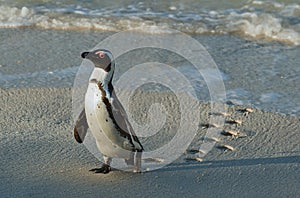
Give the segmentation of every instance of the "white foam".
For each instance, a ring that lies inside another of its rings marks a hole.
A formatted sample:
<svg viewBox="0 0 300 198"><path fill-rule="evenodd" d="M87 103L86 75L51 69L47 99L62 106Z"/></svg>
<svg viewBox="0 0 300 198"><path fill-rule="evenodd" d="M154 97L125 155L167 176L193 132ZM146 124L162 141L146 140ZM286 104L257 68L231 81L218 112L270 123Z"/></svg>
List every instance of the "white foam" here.
<svg viewBox="0 0 300 198"><path fill-rule="evenodd" d="M231 13L230 16L231 21L228 25L230 31L237 31L243 34L253 37L264 37L272 40L283 41L291 43L298 45L300 44L300 37L299 33L292 29L286 28L282 26L282 21L279 19L269 14L264 14L258 15L254 13L242 13L244 14Z"/></svg>
<svg viewBox="0 0 300 198"><path fill-rule="evenodd" d="M85 8L77 7L73 9L61 8L52 9L40 8L32 9L25 7L20 8L4 6L0 6L0 27L8 28L27 27L36 27L44 29L80 30L121 31L139 27L142 31L144 26L153 26L175 29L187 33L198 34L209 33L214 34L233 33L237 33L256 38L267 38L267 39L290 43L296 45L300 45L300 24L288 24L286 19L284 17L300 17L300 6L296 4L281 7L277 14L271 14L265 13L259 14L254 11L249 11L237 12L231 9L232 12L222 11L207 10L197 14L186 13L182 12L163 15L163 12L158 12L148 11L148 13L140 12L142 13L117 12L113 10L90 10ZM169 33L163 32L158 28L153 28L150 33ZM253 1L252 3L259 6L266 3L259 1ZM144 17L150 15L152 20L150 20Z"/></svg>
<svg viewBox="0 0 300 198"><path fill-rule="evenodd" d="M291 17L300 17L300 5L294 4L290 5L288 5L283 9L280 11L280 13L282 16Z"/></svg>
<svg viewBox="0 0 300 198"><path fill-rule="evenodd" d="M254 1L256 0L252 1L252 4L259 5L261 5L265 2L259 1Z"/></svg>

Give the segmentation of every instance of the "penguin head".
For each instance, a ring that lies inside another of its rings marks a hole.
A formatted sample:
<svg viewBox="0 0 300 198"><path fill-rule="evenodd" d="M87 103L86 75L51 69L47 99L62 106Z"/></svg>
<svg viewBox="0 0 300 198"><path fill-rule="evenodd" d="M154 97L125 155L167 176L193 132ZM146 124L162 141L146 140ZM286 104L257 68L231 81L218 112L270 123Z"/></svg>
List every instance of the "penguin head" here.
<svg viewBox="0 0 300 198"><path fill-rule="evenodd" d="M99 49L89 52L83 52L81 55L82 58L90 60L92 62L96 68L104 69L103 70L108 73L113 73L114 69L114 59L112 54L110 51L103 49Z"/></svg>

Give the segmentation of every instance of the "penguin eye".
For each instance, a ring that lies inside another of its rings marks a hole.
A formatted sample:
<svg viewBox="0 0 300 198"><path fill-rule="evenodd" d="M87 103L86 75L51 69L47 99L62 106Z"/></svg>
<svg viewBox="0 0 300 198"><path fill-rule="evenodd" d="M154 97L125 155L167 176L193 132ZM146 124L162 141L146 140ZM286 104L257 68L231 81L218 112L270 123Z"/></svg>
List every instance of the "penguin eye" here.
<svg viewBox="0 0 300 198"><path fill-rule="evenodd" d="M100 58L104 58L105 56L105 52L101 51L98 51L94 53L100 57Z"/></svg>

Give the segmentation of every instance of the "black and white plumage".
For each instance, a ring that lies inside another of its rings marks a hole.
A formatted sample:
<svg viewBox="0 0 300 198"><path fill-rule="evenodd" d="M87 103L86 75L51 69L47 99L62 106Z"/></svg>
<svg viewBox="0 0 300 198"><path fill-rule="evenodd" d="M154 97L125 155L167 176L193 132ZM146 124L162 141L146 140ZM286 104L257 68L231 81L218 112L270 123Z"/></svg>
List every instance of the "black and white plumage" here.
<svg viewBox="0 0 300 198"><path fill-rule="evenodd" d="M74 136L78 143L82 143L89 127L96 141L97 147L103 155L104 163L101 168L90 170L98 173L108 173L111 169L110 164L113 158L124 158L127 164L133 166L135 172L141 172L141 160L143 147L139 140L135 134L131 125L128 120L127 114L115 94L112 82L115 66L113 55L109 50L100 49L89 52L84 52L81 54L82 58L90 60L94 65L94 69L89 79L89 83L85 98L85 107L80 114L74 128Z"/></svg>

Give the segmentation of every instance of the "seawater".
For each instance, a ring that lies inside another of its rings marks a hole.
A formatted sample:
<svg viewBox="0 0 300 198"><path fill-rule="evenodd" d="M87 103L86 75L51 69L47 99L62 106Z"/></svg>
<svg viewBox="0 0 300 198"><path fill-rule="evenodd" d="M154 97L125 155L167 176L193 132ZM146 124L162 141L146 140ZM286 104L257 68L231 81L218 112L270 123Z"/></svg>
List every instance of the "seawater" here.
<svg viewBox="0 0 300 198"><path fill-rule="evenodd" d="M12 1L0 0L0 28L21 29L25 27L31 29L69 31L117 32L150 25L174 29L197 37L202 35L215 36L206 46L208 50L214 57L221 72L226 88L227 99L237 104L244 104L259 108L287 114L300 115L300 74L299 66L300 24L300 4L298 0L270 0L266 1L240 0L215 1L203 0L184 0L148 2L127 0L107 1L90 1L69 0L62 2L56 2L48 0L35 0L31 1L19 0ZM53 68L40 68L35 71L13 72L6 73L3 68L13 66L7 65L0 59L0 88L27 87L71 87L79 66L75 64L71 67ZM203 94L202 100L209 100L204 80L193 72L186 63L177 67L181 72L187 74L199 93ZM227 40L220 35L234 35L246 40L244 41ZM157 33L168 33L157 31Z"/></svg>
<svg viewBox="0 0 300 198"><path fill-rule="evenodd" d="M144 1L122 0L112 1L107 0L101 1L94 1L88 0L84 1L74 0L70 0L62 2L57 2L46 0L23 1L23 0L10 1L6 0L1 0L0 13L0 27L35 27L47 29L58 29L67 30L86 29L112 31L120 31L147 25L154 25L171 28L187 33L200 34L206 33L213 34L223 34L230 33L243 35L256 38L256 37L279 41L286 42L296 45L300 45L300 5L298 0L270 0L266 1L248 0L231 0L221 1L197 0L153 1Z"/></svg>

